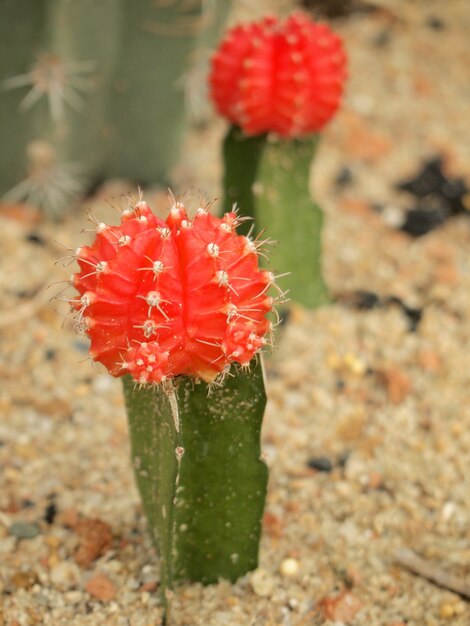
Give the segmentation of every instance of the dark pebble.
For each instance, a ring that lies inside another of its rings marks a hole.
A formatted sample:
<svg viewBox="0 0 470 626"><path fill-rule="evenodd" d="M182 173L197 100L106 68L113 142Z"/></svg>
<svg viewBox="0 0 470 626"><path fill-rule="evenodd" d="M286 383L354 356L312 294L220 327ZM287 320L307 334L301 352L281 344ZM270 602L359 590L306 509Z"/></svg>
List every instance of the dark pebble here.
<svg viewBox="0 0 470 626"><path fill-rule="evenodd" d="M415 209L409 210L406 215L405 221L401 227L401 230L411 236L418 237L425 235L443 224L447 216L441 210L425 209Z"/></svg>
<svg viewBox="0 0 470 626"><path fill-rule="evenodd" d="M31 232L26 236L26 240L31 243L36 245L43 246L45 245L45 241L43 237L37 233L33 232Z"/></svg>
<svg viewBox="0 0 470 626"><path fill-rule="evenodd" d="M57 508L54 502L50 502L47 506L45 510L44 517L44 521L50 525L54 523L55 518L57 514Z"/></svg>
<svg viewBox="0 0 470 626"><path fill-rule="evenodd" d="M420 171L413 178L397 183L397 188L401 190L406 191L418 198L423 198L433 193L439 193L443 186L447 181L442 170L442 159L439 157L435 157L424 163Z"/></svg>
<svg viewBox="0 0 470 626"><path fill-rule="evenodd" d="M369 310L379 306L380 302L379 296L375 293L364 290L359 290L354 293L354 305L357 309L362 310Z"/></svg>
<svg viewBox="0 0 470 626"><path fill-rule="evenodd" d="M417 205L409 214L406 224L402 227L405 231L410 230L412 235L419 236L440 225L446 219L456 214L467 213L464 200L470 190L463 178L448 179L443 170L441 157L436 157L425 162L421 169L414 178L399 182L396 187L411 194L418 200Z"/></svg>
<svg viewBox="0 0 470 626"><path fill-rule="evenodd" d="M391 30L385 29L376 34L372 39L372 43L375 47L380 48L386 47L390 42L392 38Z"/></svg>
<svg viewBox="0 0 470 626"><path fill-rule="evenodd" d="M25 522L15 522L10 526L9 530L9 534L16 537L20 539L32 539L40 534L40 529L38 525L33 523Z"/></svg>
<svg viewBox="0 0 470 626"><path fill-rule="evenodd" d="M436 16L435 16L430 15L426 20L426 25L430 28L437 31L441 31L445 30L446 26L445 22L440 18Z"/></svg>
<svg viewBox="0 0 470 626"><path fill-rule="evenodd" d="M409 306L405 303L399 298L395 296L392 296L386 299L387 304L395 304L399 306L408 319L409 325L409 331L415 332L418 328L420 322L422 318L423 310L415 308Z"/></svg>
<svg viewBox="0 0 470 626"><path fill-rule="evenodd" d="M307 464L309 468L314 469L320 472L327 472L325 473L331 472L333 468L333 464L331 460L327 457L313 457L308 460Z"/></svg>
<svg viewBox="0 0 470 626"><path fill-rule="evenodd" d="M334 182L335 186L341 188L346 187L350 185L354 182L354 176L351 168L347 166L343 166L339 171L336 177Z"/></svg>
<svg viewBox="0 0 470 626"><path fill-rule="evenodd" d="M445 182L441 190L443 196L447 201L448 210L453 214L468 213L463 200L468 194L469 190L464 180L460 178L456 179L450 179Z"/></svg>
<svg viewBox="0 0 470 626"><path fill-rule="evenodd" d="M53 349L47 349L45 352L45 358L48 362L49 361L55 360L56 356L56 351Z"/></svg>

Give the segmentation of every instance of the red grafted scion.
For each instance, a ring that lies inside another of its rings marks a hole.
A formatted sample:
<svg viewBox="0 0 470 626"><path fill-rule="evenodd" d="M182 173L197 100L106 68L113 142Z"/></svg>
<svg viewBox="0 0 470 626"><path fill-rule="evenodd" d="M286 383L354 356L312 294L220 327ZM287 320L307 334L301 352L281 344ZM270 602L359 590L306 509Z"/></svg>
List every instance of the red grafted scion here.
<svg viewBox="0 0 470 626"><path fill-rule="evenodd" d="M130 373L136 381L143 383L157 383L183 373L210 382L233 361L246 366L264 343L264 337L272 326L265 316L272 308L272 299L265 294L272 283L272 274L259 269L256 248L247 238L236 234L237 215L231 212L219 219L200 208L190 220L182 203L174 203L165 222L155 216L145 202L139 202L136 206L123 212L120 226L98 225L93 245L80 247L76 253L79 270L72 279L79 296L74 304L80 327L86 331L91 341L90 353L93 359L105 365L113 376Z"/></svg>
<svg viewBox="0 0 470 626"><path fill-rule="evenodd" d="M213 58L210 80L212 98L219 113L241 128L248 136L272 131L286 137L300 136L318 131L332 116L339 106L346 74L346 58L340 38L325 24L315 22L302 13L294 13L283 23L274 17L268 17L258 22L235 26L226 34Z"/></svg>

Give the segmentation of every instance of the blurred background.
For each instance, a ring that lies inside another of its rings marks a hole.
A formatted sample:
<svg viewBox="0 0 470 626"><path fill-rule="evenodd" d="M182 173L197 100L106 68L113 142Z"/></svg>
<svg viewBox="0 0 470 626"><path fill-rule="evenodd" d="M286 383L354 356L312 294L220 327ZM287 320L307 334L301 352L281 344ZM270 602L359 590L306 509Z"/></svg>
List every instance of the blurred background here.
<svg viewBox="0 0 470 626"><path fill-rule="evenodd" d="M323 132L311 179L312 194L325 211L324 269L334 303L313 313L296 307L277 334L275 351L267 357L269 404L262 438L271 477L259 570L234 585L187 586L177 595L174 623L194 626L251 624L299 626L340 624L390 626L468 626L470 611L466 598L410 574L397 563L397 549L412 548L438 569L451 573L462 585L470 581L470 427L469 357L470 131L470 6L466 0L334 0L272 1L162 0L131 2L111 0L0 0L0 294L0 626L77 625L145 626L159 623L157 558L150 546L130 467L127 434L120 384L87 360L87 341L74 333L65 302L50 301L75 269L68 255L91 236L90 210L101 221L117 223L118 213L142 186L145 200L163 216L168 206L167 189L188 194L188 204L221 196L220 144L228 127L208 103L206 81L211 51L227 26L272 12L282 16L299 7L326 21L342 36L349 59L349 78L342 108ZM295 571L281 567L287 558L297 562Z"/></svg>

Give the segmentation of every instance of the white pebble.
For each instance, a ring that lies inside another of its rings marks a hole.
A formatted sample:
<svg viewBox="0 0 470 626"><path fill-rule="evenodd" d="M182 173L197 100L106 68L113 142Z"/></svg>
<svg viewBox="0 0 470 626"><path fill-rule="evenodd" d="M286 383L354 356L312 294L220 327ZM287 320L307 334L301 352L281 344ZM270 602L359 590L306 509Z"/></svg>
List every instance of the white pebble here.
<svg viewBox="0 0 470 626"><path fill-rule="evenodd" d="M292 558L287 558L282 561L280 568L280 572L283 577L289 578L293 578L297 576L299 572L299 563L296 559Z"/></svg>
<svg viewBox="0 0 470 626"><path fill-rule="evenodd" d="M250 578L250 582L253 590L256 595L262 597L267 597L271 595L273 591L274 587L274 582L273 578L269 576L267 572L263 569L259 568L253 572Z"/></svg>
<svg viewBox="0 0 470 626"><path fill-rule="evenodd" d="M77 587L80 581L80 570L76 564L63 561L53 567L50 573L51 584L59 590L64 591Z"/></svg>

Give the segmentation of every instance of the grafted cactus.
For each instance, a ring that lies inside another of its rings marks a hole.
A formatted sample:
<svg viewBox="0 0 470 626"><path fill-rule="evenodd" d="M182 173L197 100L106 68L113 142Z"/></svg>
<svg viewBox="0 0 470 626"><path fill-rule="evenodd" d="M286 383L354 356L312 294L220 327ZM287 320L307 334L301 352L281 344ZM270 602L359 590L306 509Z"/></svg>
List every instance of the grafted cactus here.
<svg viewBox="0 0 470 626"><path fill-rule="evenodd" d="M201 206L190 219L181 203L174 201L166 221L156 217L144 201L139 201L125 210L117 227L97 222L94 242L75 251L79 269L71 281L79 295L71 301L78 329L89 334L91 358L105 365L112 375L123 377L135 472L151 532L161 556L161 588L165 605L170 601L174 582L184 579L211 583L221 577L232 580L256 567L268 471L260 457L260 431L266 399L259 350L268 342L272 324L267 318L274 304L268 291L275 281L271 272L259 268L257 245L250 239L235 232L240 219L234 211L216 218Z"/></svg>
<svg viewBox="0 0 470 626"><path fill-rule="evenodd" d="M309 181L310 166L318 140L318 133L339 107L345 75L345 55L339 38L325 24L317 24L302 14L295 13L283 23L272 17L254 23L236 26L227 33L214 56L210 80L212 96L216 109L232 123L225 140L223 150L225 170L224 175L225 209L238 201L255 221L255 228L258 233L268 227L270 235L276 242L270 257L271 267L291 273L287 284L290 298L312 308L326 302L327 294L321 271L321 242L322 212L310 198Z"/></svg>

